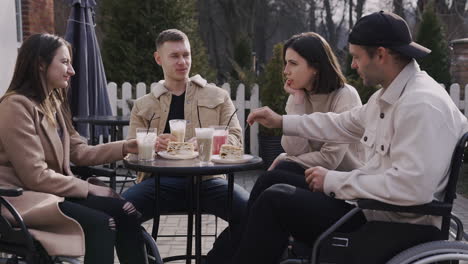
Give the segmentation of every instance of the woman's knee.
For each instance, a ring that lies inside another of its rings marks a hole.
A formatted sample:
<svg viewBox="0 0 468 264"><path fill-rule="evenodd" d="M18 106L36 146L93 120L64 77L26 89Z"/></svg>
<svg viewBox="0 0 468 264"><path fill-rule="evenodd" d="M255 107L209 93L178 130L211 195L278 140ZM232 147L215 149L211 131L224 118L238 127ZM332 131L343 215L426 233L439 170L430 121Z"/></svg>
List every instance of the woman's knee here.
<svg viewBox="0 0 468 264"><path fill-rule="evenodd" d="M260 175L255 184L254 189L256 185L257 186L263 189L262 191L267 189L275 184L282 183L284 183L284 172L282 171L274 170L272 171L267 171Z"/></svg>
<svg viewBox="0 0 468 264"><path fill-rule="evenodd" d="M263 191L259 198L258 197L259 203L261 199L263 203L264 202L269 202L284 201L284 199L288 199L293 192L297 188L293 186L288 184L282 183L278 183L280 184L275 184Z"/></svg>

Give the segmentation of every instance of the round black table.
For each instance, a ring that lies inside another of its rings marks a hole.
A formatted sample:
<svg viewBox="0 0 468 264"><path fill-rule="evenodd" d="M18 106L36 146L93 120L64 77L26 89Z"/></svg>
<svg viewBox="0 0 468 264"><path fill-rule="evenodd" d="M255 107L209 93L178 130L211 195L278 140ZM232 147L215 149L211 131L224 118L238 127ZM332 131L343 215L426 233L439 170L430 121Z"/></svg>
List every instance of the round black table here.
<svg viewBox="0 0 468 264"><path fill-rule="evenodd" d="M191 233L189 230L187 241L187 252L185 256L178 256L165 258L163 262L184 259L190 264L190 259L195 258L195 263L200 264L202 255L201 252L201 208L200 201L201 177L208 175L227 174L228 182L228 204L227 202L228 221L229 223L232 205L232 201L234 181L234 172L253 170L261 168L263 162L261 158L255 156L250 160L244 163L227 164L215 163L205 166L200 166L199 159L197 158L185 160L174 160L164 159L158 156L154 161L139 161L136 155L129 155L124 159L124 163L127 168L138 171L151 173L156 177L155 182L155 200L155 216L153 224L152 236L156 239L158 231L158 226L154 223L159 223L160 212L159 211L159 185L160 175L185 176L191 178L191 186L188 197L193 197L191 192L195 191L195 256L192 256ZM190 219L193 219L190 214L193 213L193 202L190 198L189 213L189 229L192 224Z"/></svg>

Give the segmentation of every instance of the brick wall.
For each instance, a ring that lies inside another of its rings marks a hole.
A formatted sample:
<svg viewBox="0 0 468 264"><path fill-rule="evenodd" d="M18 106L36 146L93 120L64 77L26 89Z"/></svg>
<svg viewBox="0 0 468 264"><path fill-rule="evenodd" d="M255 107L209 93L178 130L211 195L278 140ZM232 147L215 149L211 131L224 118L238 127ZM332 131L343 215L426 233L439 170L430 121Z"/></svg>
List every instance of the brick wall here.
<svg viewBox="0 0 468 264"><path fill-rule="evenodd" d="M451 45L453 49L451 67L452 83L459 83L461 87L465 87L468 83L468 38L460 39L452 41Z"/></svg>
<svg viewBox="0 0 468 264"><path fill-rule="evenodd" d="M21 0L22 15L23 33L24 38L26 38L32 34L37 33L45 33L43 32L51 33L55 33L54 26L54 0Z"/></svg>

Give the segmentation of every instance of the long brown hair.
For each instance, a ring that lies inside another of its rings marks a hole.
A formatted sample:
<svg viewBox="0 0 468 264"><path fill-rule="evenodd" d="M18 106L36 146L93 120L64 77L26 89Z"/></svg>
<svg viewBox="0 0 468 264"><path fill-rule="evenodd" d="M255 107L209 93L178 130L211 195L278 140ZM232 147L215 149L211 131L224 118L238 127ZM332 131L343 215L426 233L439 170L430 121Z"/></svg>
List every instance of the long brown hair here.
<svg viewBox="0 0 468 264"><path fill-rule="evenodd" d="M336 57L327 41L317 33L313 32L305 32L291 37L291 38L286 41L283 47L283 58L285 58L286 50L290 48L297 52L302 57L306 60L309 66L315 68L318 72L312 91L313 92L321 94L328 94L340 88L345 84L346 80L341 70L340 66Z"/></svg>
<svg viewBox="0 0 468 264"><path fill-rule="evenodd" d="M67 93L69 89L52 89L46 86L46 73L58 49L63 46L66 46L72 55L71 45L65 40L58 36L42 33L44 34L34 34L24 41L19 51L12 80L5 94L0 101L13 94L21 94L36 102L45 114L47 118L52 124L56 125L55 112L62 112L64 116L66 127L70 134L75 131L73 127ZM44 67L41 71L41 66Z"/></svg>

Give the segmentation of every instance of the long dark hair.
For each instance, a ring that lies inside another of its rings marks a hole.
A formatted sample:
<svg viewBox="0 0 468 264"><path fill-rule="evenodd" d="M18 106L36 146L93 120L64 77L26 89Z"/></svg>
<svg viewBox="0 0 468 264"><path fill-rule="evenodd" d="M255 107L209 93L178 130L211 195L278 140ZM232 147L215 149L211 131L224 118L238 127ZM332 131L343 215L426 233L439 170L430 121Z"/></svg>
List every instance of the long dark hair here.
<svg viewBox="0 0 468 264"><path fill-rule="evenodd" d="M285 42L283 49L283 59L285 58L286 50L290 48L297 52L302 57L306 60L309 66L315 68L318 72L313 87L312 92L322 94L328 94L340 88L345 84L346 80L341 70L337 59L330 46L326 40L318 34L313 32L306 32L293 36Z"/></svg>
<svg viewBox="0 0 468 264"><path fill-rule="evenodd" d="M71 55L72 54L71 45L65 40L58 36L42 33L44 34L34 34L24 41L19 51L12 80L5 94L1 100L13 94L21 94L36 102L44 112L46 116L52 124L56 125L54 112L59 111L63 113L67 130L72 134L74 131L67 94L68 89L56 89L50 90L46 84L46 73L58 49L63 46L67 47ZM41 66L46 68L41 70Z"/></svg>

